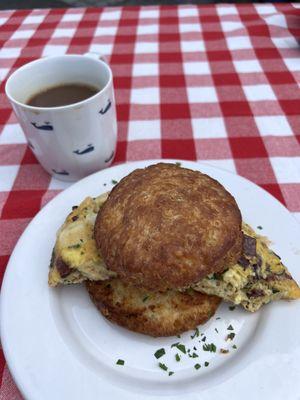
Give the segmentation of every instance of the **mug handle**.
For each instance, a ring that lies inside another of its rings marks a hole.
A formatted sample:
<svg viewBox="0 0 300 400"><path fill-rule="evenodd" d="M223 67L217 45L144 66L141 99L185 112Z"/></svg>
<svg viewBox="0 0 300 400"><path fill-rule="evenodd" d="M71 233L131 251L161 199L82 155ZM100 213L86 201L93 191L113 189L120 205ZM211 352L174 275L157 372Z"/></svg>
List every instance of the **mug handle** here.
<svg viewBox="0 0 300 400"><path fill-rule="evenodd" d="M108 63L107 58L103 55L93 52L87 52L82 55L96 60L100 60L106 63L107 65Z"/></svg>

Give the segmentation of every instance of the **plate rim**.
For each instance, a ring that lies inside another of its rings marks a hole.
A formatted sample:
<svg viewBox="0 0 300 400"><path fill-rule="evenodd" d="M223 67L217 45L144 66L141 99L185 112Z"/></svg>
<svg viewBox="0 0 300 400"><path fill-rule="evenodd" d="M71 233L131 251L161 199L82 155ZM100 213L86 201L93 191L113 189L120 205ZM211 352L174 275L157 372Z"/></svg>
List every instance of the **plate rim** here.
<svg viewBox="0 0 300 400"><path fill-rule="evenodd" d="M44 206L39 211L31 220L22 233L17 242L9 258L3 278L1 289L0 302L0 331L1 343L6 363L17 387L25 399L30 395L24 383L24 379L11 355L12 353L8 346L9 336L7 336L4 322L3 311L6 305L6 289L7 284L6 283L13 267L16 250L21 247L28 230L32 227L41 214L45 213L56 200L75 189L73 187L80 187L83 183L93 179L95 177L105 171L117 169L127 166L133 166L137 165L137 168L144 168L149 165L159 163L170 163L181 162L194 164L200 167L202 166L222 171L224 173L237 177L251 186L267 195L270 200L277 203L283 210L289 214L299 227L299 222L297 219L280 201L267 191L250 180L244 177L224 168L208 163L195 160L175 159L149 159L145 160L130 161L118 164L96 172L72 184L67 188L61 191Z"/></svg>

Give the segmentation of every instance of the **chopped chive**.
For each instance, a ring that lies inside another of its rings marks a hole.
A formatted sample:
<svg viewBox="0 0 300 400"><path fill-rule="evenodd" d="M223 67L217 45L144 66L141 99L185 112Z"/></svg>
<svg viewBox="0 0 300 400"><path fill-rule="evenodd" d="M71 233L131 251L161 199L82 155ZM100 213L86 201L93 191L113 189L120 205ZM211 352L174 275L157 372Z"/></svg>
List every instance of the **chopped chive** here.
<svg viewBox="0 0 300 400"><path fill-rule="evenodd" d="M231 347L234 349L237 349L237 346L235 344Z"/></svg>
<svg viewBox="0 0 300 400"><path fill-rule="evenodd" d="M194 365L194 368L197 370L202 366L198 363Z"/></svg>
<svg viewBox="0 0 300 400"><path fill-rule="evenodd" d="M213 329L217 332L215 333L219 333L217 328Z"/></svg>
<svg viewBox="0 0 300 400"><path fill-rule="evenodd" d="M165 371L169 370L168 369L168 368L165 364L161 363L158 364L161 369Z"/></svg>
<svg viewBox="0 0 300 400"><path fill-rule="evenodd" d="M177 343L173 343L171 346L171 348L175 347L179 346L177 345L181 343L179 342L175 342Z"/></svg>
<svg viewBox="0 0 300 400"><path fill-rule="evenodd" d="M149 296L145 296L142 300L144 302L146 302L149 298Z"/></svg>
<svg viewBox="0 0 300 400"><path fill-rule="evenodd" d="M154 356L158 359L164 355L165 355L165 349L163 348L159 349L154 353Z"/></svg>
<svg viewBox="0 0 300 400"><path fill-rule="evenodd" d="M227 335L226 341L231 340L233 340L235 336L235 333L231 332L231 333Z"/></svg>
<svg viewBox="0 0 300 400"><path fill-rule="evenodd" d="M175 165L180 167L181 166L181 162L175 162Z"/></svg>
<svg viewBox="0 0 300 400"><path fill-rule="evenodd" d="M77 249L81 247L81 244L79 243L77 244L76 244L68 246L69 249Z"/></svg>
<svg viewBox="0 0 300 400"><path fill-rule="evenodd" d="M193 350L197 351L197 349L194 345Z"/></svg>
<svg viewBox="0 0 300 400"><path fill-rule="evenodd" d="M104 183L103 186L106 186L108 184Z"/></svg>
<svg viewBox="0 0 300 400"><path fill-rule="evenodd" d="M206 341L206 337L205 335L202 339L202 342L205 342Z"/></svg>
<svg viewBox="0 0 300 400"><path fill-rule="evenodd" d="M111 182L114 186L115 185L119 182L116 180L112 179Z"/></svg>
<svg viewBox="0 0 300 400"><path fill-rule="evenodd" d="M182 352L185 354L186 354L186 350L185 345L181 344L178 344L176 347Z"/></svg>
<svg viewBox="0 0 300 400"><path fill-rule="evenodd" d="M177 362L179 362L181 358L180 357L178 353L176 353L175 358Z"/></svg>
<svg viewBox="0 0 300 400"><path fill-rule="evenodd" d="M227 328L227 330L233 330L235 329L231 326L233 325L229 325Z"/></svg>
<svg viewBox="0 0 300 400"><path fill-rule="evenodd" d="M191 357L194 358L200 357L197 355L199 354L197 354L194 352L193 352Z"/></svg>
<svg viewBox="0 0 300 400"><path fill-rule="evenodd" d="M174 374L174 372L173 371L169 371L168 375L170 376Z"/></svg>
<svg viewBox="0 0 300 400"><path fill-rule="evenodd" d="M118 359L116 363L118 365L122 365L122 367L125 363L125 361L121 359Z"/></svg>
<svg viewBox="0 0 300 400"><path fill-rule="evenodd" d="M229 306L229 310L231 311L235 310L236 306L232 305L234 306Z"/></svg>
<svg viewBox="0 0 300 400"><path fill-rule="evenodd" d="M217 317L216 320L222 319L221 318L221 317Z"/></svg>
<svg viewBox="0 0 300 400"><path fill-rule="evenodd" d="M177 335L177 338L181 338L181 335Z"/></svg>
<svg viewBox="0 0 300 400"><path fill-rule="evenodd" d="M193 339L196 337L199 337L199 333L200 335L199 330L200 329L196 328L194 334L190 336L192 340Z"/></svg>
<svg viewBox="0 0 300 400"><path fill-rule="evenodd" d="M188 348L187 353L190 353L191 350L189 349Z"/></svg>
<svg viewBox="0 0 300 400"><path fill-rule="evenodd" d="M263 229L262 226L258 225L260 226L257 226L257 229L262 230Z"/></svg>
<svg viewBox="0 0 300 400"><path fill-rule="evenodd" d="M204 364L205 367L208 367L209 366L209 362L206 361Z"/></svg>
<svg viewBox="0 0 300 400"><path fill-rule="evenodd" d="M204 344L202 348L203 348L204 351L215 352L216 352L216 347L214 343L209 344L207 343L205 344Z"/></svg>

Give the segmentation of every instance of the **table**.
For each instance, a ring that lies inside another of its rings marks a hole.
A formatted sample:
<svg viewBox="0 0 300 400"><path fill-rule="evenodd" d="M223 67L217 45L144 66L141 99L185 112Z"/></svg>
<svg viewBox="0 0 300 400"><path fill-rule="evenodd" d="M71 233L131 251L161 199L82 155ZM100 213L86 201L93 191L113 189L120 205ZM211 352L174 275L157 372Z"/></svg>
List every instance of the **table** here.
<svg viewBox="0 0 300 400"><path fill-rule="evenodd" d="M227 5L167 6L5 11L0 12L0 77L1 81L0 104L0 277L1 281L10 255L17 240L33 216L60 191L70 185L52 178L41 168L29 147L4 94L5 80L16 68L39 57L70 53L98 52L105 55L113 70L118 114L118 144L114 164L134 160L167 158L197 160L237 173L253 181L271 193L280 201L300 220L300 91L300 48L296 38L300 38L300 10L291 4ZM21 399L1 352L0 357L1 400Z"/></svg>

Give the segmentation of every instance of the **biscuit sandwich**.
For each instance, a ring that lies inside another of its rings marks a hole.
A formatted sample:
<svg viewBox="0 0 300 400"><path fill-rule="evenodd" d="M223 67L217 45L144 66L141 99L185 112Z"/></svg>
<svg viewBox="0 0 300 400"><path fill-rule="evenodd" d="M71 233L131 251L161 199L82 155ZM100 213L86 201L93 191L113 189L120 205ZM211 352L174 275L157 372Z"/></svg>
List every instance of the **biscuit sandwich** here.
<svg viewBox="0 0 300 400"><path fill-rule="evenodd" d="M146 168L136 170L121 180L109 194L87 199L72 211L58 233L50 267L49 278L50 286L85 282L92 301L105 317L129 329L154 336L165 336L178 334L205 322L213 315L222 299L229 302L242 305L246 310L255 311L270 300L300 298L300 289L276 254L269 249L266 239L256 234L247 224L243 223L240 211L234 198L221 184L207 175L171 164L160 163Z"/></svg>

